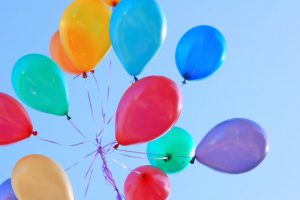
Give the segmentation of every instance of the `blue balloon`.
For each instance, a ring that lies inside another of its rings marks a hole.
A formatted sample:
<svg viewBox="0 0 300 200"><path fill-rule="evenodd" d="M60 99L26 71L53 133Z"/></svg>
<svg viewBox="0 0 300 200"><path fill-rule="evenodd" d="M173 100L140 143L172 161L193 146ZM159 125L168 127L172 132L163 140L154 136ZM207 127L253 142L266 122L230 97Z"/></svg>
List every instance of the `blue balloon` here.
<svg viewBox="0 0 300 200"><path fill-rule="evenodd" d="M0 185L0 200L17 200L17 199L14 193L11 183L11 179L9 179L7 180Z"/></svg>
<svg viewBox="0 0 300 200"><path fill-rule="evenodd" d="M201 25L193 28L184 34L180 40L177 46L176 51L176 61L177 67L182 76L186 80L195 80L202 79L209 76L219 69L223 62L225 58L226 50L226 43L222 33L215 28L207 25Z"/></svg>
<svg viewBox="0 0 300 200"><path fill-rule="evenodd" d="M133 76L139 75L148 63L156 54L161 47L166 37L166 20L164 14L156 0L122 0L114 10L111 17L110 30L110 35L113 48L118 57L128 73Z"/></svg>

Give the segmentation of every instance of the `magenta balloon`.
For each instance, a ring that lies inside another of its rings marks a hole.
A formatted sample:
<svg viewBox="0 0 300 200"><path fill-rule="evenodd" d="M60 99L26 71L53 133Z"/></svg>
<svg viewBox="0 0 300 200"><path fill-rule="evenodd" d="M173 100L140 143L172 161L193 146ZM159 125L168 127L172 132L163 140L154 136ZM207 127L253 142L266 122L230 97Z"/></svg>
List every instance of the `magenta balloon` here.
<svg viewBox="0 0 300 200"><path fill-rule="evenodd" d="M216 126L211 130L208 133L200 143L196 150L196 157L197 161L211 168L222 172L235 174L250 171L260 164L264 159L269 149L267 139L264 131L261 126L251 120L238 118L228 120L221 123Z"/></svg>

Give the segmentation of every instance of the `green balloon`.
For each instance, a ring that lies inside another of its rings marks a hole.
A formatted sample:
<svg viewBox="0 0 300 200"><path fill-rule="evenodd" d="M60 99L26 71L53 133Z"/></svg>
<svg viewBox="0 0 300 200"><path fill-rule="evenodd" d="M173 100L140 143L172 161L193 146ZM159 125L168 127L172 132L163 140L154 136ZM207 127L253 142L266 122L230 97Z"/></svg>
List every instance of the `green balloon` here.
<svg viewBox="0 0 300 200"><path fill-rule="evenodd" d="M63 73L56 63L49 58L43 55L37 54L30 54L24 56L18 60L14 66L11 77L14 90L20 99L26 104L36 110L47 113L62 116L68 114L69 104L67 85Z"/></svg>
<svg viewBox="0 0 300 200"><path fill-rule="evenodd" d="M191 160L195 153L195 144L190 134L185 130L178 127L173 127L170 131L163 136L158 139L148 143L147 148L147 154L149 162L154 166L160 169L166 173L175 173L181 171L189 165ZM161 159L165 157L168 159Z"/></svg>

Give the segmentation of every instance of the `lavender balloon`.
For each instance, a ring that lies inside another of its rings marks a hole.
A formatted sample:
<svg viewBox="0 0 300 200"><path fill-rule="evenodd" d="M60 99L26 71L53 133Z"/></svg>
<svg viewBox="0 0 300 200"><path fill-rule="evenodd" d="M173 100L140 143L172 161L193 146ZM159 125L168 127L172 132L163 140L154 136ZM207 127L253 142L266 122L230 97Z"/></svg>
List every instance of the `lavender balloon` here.
<svg viewBox="0 0 300 200"><path fill-rule="evenodd" d="M0 185L0 200L17 200L17 199L12 188L11 181L11 179L9 179L7 180Z"/></svg>
<svg viewBox="0 0 300 200"><path fill-rule="evenodd" d="M200 143L196 150L196 157L197 161L215 170L227 173L237 174L246 172L252 170L264 160L269 148L266 136L264 130L256 123L250 120L238 118L228 120L221 123L216 126L211 130L208 133Z"/></svg>

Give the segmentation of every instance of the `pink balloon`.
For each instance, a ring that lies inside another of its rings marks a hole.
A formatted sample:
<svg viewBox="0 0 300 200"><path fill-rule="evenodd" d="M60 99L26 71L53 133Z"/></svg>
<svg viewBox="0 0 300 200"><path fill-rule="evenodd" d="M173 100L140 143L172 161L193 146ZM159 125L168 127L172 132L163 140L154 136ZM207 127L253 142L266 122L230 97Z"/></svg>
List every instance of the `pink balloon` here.
<svg viewBox="0 0 300 200"><path fill-rule="evenodd" d="M152 140L160 136L169 130L177 121L180 115L182 107L182 98L180 90L174 81L162 76L149 76L138 81L131 86L124 94L119 104L116 114L116 138L118 143L122 145L127 145L151 141Z"/></svg>

